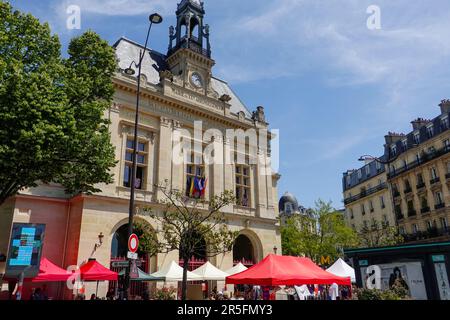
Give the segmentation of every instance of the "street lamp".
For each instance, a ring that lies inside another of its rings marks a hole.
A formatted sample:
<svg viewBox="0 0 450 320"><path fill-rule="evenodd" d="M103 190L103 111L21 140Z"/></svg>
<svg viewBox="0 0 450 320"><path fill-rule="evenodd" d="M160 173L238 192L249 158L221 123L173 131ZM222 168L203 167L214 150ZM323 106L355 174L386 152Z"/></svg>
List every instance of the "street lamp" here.
<svg viewBox="0 0 450 320"><path fill-rule="evenodd" d="M136 158L138 138L137 140L138 132L139 109L140 97L140 88L141 74L142 62L146 52L147 48L148 41L151 29L153 24L159 24L164 20L159 14L155 13L149 16L150 25L149 26L143 51L141 50L139 54L139 62L137 63L133 60L128 68L124 70L125 74L131 76L135 74L135 70L131 68L133 64L138 68L137 83L137 91L136 106L134 128L133 153L132 169L131 176L131 185L129 207L128 236L129 238L133 232L133 224L134 210L136 174L137 156ZM130 285L130 270L135 260L129 259L129 266L126 270L124 291L128 299L128 292Z"/></svg>

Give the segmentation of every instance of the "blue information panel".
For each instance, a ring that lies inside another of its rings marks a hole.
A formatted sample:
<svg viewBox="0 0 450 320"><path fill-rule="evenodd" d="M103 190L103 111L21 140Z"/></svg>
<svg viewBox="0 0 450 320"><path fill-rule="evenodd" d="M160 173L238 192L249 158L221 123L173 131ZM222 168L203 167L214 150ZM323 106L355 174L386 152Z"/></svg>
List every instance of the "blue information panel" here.
<svg viewBox="0 0 450 320"><path fill-rule="evenodd" d="M6 277L17 277L20 273L24 272L26 277L34 277L38 274L45 230L45 225L41 224L30 224L14 223L11 235L10 245L6 268Z"/></svg>

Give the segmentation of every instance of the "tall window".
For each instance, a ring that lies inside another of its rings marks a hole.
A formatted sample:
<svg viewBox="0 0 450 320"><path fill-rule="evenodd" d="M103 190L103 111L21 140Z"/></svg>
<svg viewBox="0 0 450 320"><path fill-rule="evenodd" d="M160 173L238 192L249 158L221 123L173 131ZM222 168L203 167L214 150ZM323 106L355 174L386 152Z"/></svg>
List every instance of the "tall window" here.
<svg viewBox="0 0 450 320"><path fill-rule="evenodd" d="M432 180L433 180L437 178L437 172L435 167L433 167L430 169L430 173Z"/></svg>
<svg viewBox="0 0 450 320"><path fill-rule="evenodd" d="M380 196L380 205L383 210L385 207L385 205L384 196Z"/></svg>
<svg viewBox="0 0 450 320"><path fill-rule="evenodd" d="M417 224L413 224L412 226L412 230L414 234L418 233L419 232L419 228Z"/></svg>
<svg viewBox="0 0 450 320"><path fill-rule="evenodd" d="M448 150L450 146L450 139L445 139L443 143L445 150Z"/></svg>
<svg viewBox="0 0 450 320"><path fill-rule="evenodd" d="M352 210L350 207L349 212L350 219L354 219L353 208Z"/></svg>
<svg viewBox="0 0 450 320"><path fill-rule="evenodd" d="M205 169L202 154L196 154L193 150L187 160L186 167L186 188L185 192L186 196L193 198L204 198L206 187L207 181L205 175Z"/></svg>
<svg viewBox="0 0 450 320"><path fill-rule="evenodd" d="M148 157L147 148L147 143L142 141L138 141L136 159L137 164L136 171L135 189L144 189L146 173L147 171L147 155ZM129 188L131 187L132 173L132 167L134 147L134 142L132 139L128 139L126 144L125 161L124 173L123 186Z"/></svg>
<svg viewBox="0 0 450 320"><path fill-rule="evenodd" d="M435 197L435 204L438 205L442 205L444 202L442 194L442 192L438 191L437 192L436 191L434 195Z"/></svg>
<svg viewBox="0 0 450 320"><path fill-rule="evenodd" d="M417 185L419 186L423 185L424 182L422 173L418 173L416 176L417 181Z"/></svg>
<svg viewBox="0 0 450 320"><path fill-rule="evenodd" d="M365 208L364 204L361 204L361 211L362 215L365 215Z"/></svg>
<svg viewBox="0 0 450 320"><path fill-rule="evenodd" d="M235 195L237 200L237 204L246 207L250 207L250 191L251 187L250 180L250 166L247 164L235 164L236 193Z"/></svg>
<svg viewBox="0 0 450 320"><path fill-rule="evenodd" d="M440 220L441 228L445 230L449 229L448 228L447 219L445 217L441 217Z"/></svg>
<svg viewBox="0 0 450 320"><path fill-rule="evenodd" d="M369 206L370 212L374 212L374 209L373 202L371 199L369 202Z"/></svg>
<svg viewBox="0 0 450 320"><path fill-rule="evenodd" d="M450 161L446 163L447 171L447 173L450 173Z"/></svg>
<svg viewBox="0 0 450 320"><path fill-rule="evenodd" d="M433 224L431 220L427 220L429 221L426 221L427 230L429 230L433 229Z"/></svg>

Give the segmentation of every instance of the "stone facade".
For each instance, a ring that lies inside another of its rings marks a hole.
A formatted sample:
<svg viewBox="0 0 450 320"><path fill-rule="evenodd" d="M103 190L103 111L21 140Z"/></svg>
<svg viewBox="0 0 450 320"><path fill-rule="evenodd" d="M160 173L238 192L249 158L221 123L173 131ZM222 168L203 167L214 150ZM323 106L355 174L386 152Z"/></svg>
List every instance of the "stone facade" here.
<svg viewBox="0 0 450 320"><path fill-rule="evenodd" d="M226 153L228 149L235 153L234 143L225 137L226 129L267 129L262 107L258 107L258 117L253 117L226 83L212 76L211 69L215 62L207 55L181 45L168 56L149 50L145 54L142 73L138 139L143 146L142 161L137 164L142 168L141 183L136 192L136 218L145 221L155 229L157 225L139 209L148 205L156 212L161 209L156 202L163 196L155 190L154 185L166 180L173 189L186 190L186 164L173 161L174 136L177 130L194 131L194 121L202 121L203 133L209 129L215 129L217 138L213 141ZM109 268L111 257L111 248L115 232L122 226L128 224L128 211L130 188L126 186L127 178L127 145L133 137L133 132L137 87L136 77L127 75L124 71L133 59L138 61L140 45L126 39L121 39L114 45L119 61L119 69L113 80L115 88L114 102L104 116L110 120L111 142L115 147L118 164L112 169L114 184L98 186L103 192L93 195L79 195L69 198L59 185L44 185L23 191L0 207L0 253L7 253L12 222L32 222L46 224L46 234L42 255L64 268L73 265L80 265L93 257ZM281 241L279 233L277 199L277 182L280 175L270 172L271 150L248 143L248 150L257 148L258 163L248 165L248 201L244 204L228 205L223 211L227 218L230 229L238 231L249 239L252 245L254 262L258 262L276 247L281 248ZM205 194L206 199L225 190L236 191L236 166L232 163L205 165L204 173L208 181ZM167 254L159 254L151 259L149 271L155 271L174 260L179 261L178 252L174 251ZM210 259L216 266L224 270L233 267L233 251ZM71 295L62 284L48 286L52 296ZM184 0L179 6L179 11L199 9L198 5ZM98 296L105 296L109 284L105 282L99 285ZM95 283L87 284L86 296L95 291ZM0 273L4 272L5 264L0 262ZM104 236L99 245L99 233Z"/></svg>
<svg viewBox="0 0 450 320"><path fill-rule="evenodd" d="M411 122L413 131L407 134L389 132L385 137L384 154L378 161L374 161L357 170L350 170L343 174L343 190L346 209L346 223L360 231L358 227L368 223L366 218L387 216L388 225L396 225L406 241L434 241L447 240L450 236L448 225L450 217L450 210L448 206L450 199L449 187L450 183L450 132L449 128L450 100L443 100L440 105L440 115L431 120L419 118ZM383 197L385 208L381 208L381 197Z"/></svg>

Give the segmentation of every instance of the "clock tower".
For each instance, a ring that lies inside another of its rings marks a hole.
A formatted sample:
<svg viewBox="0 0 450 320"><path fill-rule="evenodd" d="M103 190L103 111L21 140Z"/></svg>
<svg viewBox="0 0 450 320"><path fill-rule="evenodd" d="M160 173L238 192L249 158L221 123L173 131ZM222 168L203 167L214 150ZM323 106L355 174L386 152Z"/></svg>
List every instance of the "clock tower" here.
<svg viewBox="0 0 450 320"><path fill-rule="evenodd" d="M176 12L177 20L176 27L171 26L169 29L169 45L167 57L167 62L173 77L173 83L201 94L217 98L218 94L211 88L211 80L212 74L211 70L215 63L211 58L211 51L209 35L209 26L204 24L204 16L205 14L203 1L197 0L182 0L179 4Z"/></svg>

